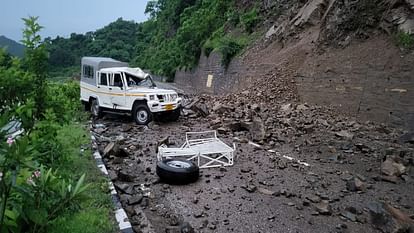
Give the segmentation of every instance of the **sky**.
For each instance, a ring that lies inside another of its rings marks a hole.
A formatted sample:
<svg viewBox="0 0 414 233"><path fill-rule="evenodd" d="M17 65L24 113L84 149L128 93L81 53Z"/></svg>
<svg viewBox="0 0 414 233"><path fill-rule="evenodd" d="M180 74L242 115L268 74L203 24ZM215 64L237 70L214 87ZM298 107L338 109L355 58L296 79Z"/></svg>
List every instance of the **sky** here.
<svg viewBox="0 0 414 233"><path fill-rule="evenodd" d="M19 42L22 38L22 31L24 24L21 18L26 18L29 16L39 16L38 23L44 27L40 34L42 38L49 37L55 38L57 36L69 37L71 33L83 33L101 28L121 17L125 20L132 20L139 22L145 21L148 17L144 13L148 0L2 0L0 3L1 7L0 20L0 34Z"/></svg>

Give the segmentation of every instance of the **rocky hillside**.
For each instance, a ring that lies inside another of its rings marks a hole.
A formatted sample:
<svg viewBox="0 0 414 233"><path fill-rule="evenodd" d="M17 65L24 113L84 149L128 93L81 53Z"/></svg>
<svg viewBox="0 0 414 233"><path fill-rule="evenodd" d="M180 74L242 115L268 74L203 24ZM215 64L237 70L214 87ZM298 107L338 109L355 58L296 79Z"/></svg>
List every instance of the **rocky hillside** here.
<svg viewBox="0 0 414 233"><path fill-rule="evenodd" d="M262 87L253 95L261 96L261 92L269 93L267 97L282 100L288 96L272 95L276 93L284 93L284 89L290 89L291 100L332 107L337 111L360 121L371 120L408 129L414 129L413 87L414 83L414 55L412 49L414 42L414 1L392 1L374 0L364 1L310 0L308 1L264 1L260 8L265 20L260 27L264 29L263 36L238 57L232 60L228 67L222 67L220 55L213 53L208 56L201 55L199 66L191 71L180 70L176 74L176 82L183 86L187 85L199 92L222 94L233 92L239 93L251 88ZM249 7L253 1L243 1L239 3L243 7ZM267 103L269 98L259 98L258 102ZM207 81L210 77L212 84L208 88Z"/></svg>

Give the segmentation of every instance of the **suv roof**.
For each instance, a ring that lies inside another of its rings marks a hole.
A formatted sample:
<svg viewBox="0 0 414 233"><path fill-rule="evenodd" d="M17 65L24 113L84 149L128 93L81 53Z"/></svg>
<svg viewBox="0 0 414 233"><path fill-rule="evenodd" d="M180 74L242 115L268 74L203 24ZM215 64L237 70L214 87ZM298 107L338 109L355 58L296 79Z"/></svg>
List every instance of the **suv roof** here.
<svg viewBox="0 0 414 233"><path fill-rule="evenodd" d="M125 72L138 77L140 78L144 78L148 76L149 74L146 73L139 68L121 67L113 67L111 68L104 68L99 71L104 72Z"/></svg>

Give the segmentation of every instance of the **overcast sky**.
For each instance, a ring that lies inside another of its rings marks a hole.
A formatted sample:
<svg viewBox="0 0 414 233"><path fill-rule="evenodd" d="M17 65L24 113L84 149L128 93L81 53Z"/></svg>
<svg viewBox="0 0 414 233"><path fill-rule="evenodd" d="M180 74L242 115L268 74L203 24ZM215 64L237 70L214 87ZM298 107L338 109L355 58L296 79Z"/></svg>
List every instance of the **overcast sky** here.
<svg viewBox="0 0 414 233"><path fill-rule="evenodd" d="M121 17L126 20L133 20L137 22L145 21L147 17L144 13L148 0L2 0L0 4L1 5L0 20L0 34L17 41L22 40L22 34L23 22L20 18L31 16L39 16L39 22L44 28L41 33L43 38L50 36L54 39L57 35L67 37L73 32L78 33L83 33L101 28Z"/></svg>

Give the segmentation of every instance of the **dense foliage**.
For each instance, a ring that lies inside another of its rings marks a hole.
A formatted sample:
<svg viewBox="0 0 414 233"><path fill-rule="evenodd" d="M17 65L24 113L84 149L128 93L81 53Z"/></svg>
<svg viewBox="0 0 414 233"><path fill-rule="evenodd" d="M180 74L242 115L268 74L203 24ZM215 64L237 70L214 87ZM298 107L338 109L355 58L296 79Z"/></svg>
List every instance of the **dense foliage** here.
<svg viewBox="0 0 414 233"><path fill-rule="evenodd" d="M108 196L101 191L102 184L107 183L95 174L89 176L81 173L94 172L89 150L80 151L80 147L89 142L85 129L78 123L80 106L79 99L79 84L74 82L64 83L51 83L46 81L47 69L47 53L39 35L41 27L37 22L37 17L25 18L24 43L27 48L24 59L11 58L4 50L0 50L0 183L0 232L112 232L112 225L107 216L111 205ZM12 134L7 129L10 123L17 123L17 128L20 121L24 133L18 136ZM81 211L85 219L90 219L88 226L82 229L74 228L85 220L79 219Z"/></svg>
<svg viewBox="0 0 414 233"><path fill-rule="evenodd" d="M182 68L187 69L195 66L203 50L208 54L214 50L223 54L223 65L228 65L233 56L237 55L248 43L250 35L261 20L256 6L245 10L236 8L234 0L160 0L156 1L149 1L145 13L150 16L149 20L138 24L120 19L95 32L89 32L84 35L73 34L67 39L59 37L55 39L47 39L48 48L50 53L50 64L54 67L59 68L80 65L80 56L105 56L129 62L133 65L150 70L154 73L167 76L172 80L176 70Z"/></svg>
<svg viewBox="0 0 414 233"><path fill-rule="evenodd" d="M80 58L83 56L103 56L125 61L131 61L135 54L135 46L139 25L132 21L126 21L121 18L103 28L93 32L88 32L85 34L80 34L72 33L69 38L56 37L55 39L47 38L45 40L49 53L49 64L52 69L60 69L72 66L80 66Z"/></svg>

